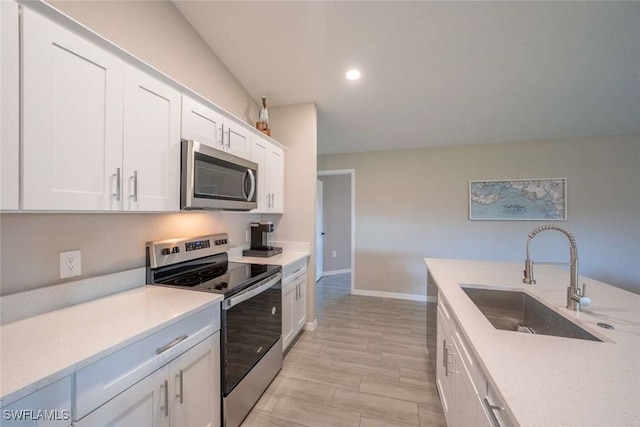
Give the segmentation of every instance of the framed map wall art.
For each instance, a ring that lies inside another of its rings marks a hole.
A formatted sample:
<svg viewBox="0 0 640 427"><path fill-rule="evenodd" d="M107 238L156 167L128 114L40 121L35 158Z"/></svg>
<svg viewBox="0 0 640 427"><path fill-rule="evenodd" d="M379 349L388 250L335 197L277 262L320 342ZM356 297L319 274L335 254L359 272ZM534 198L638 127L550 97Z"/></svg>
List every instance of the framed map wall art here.
<svg viewBox="0 0 640 427"><path fill-rule="evenodd" d="M553 178L551 179L527 179L505 180L469 181L469 214L471 220L567 220L567 182L566 178Z"/></svg>

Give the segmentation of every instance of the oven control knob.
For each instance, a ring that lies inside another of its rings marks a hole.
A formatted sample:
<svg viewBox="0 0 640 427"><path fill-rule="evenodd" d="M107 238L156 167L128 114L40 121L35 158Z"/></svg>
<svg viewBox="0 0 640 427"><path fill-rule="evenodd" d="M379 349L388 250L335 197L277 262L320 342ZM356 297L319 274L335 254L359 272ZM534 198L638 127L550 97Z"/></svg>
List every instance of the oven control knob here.
<svg viewBox="0 0 640 427"><path fill-rule="evenodd" d="M174 247L171 249L171 253L178 253L180 252L180 248L178 247Z"/></svg>
<svg viewBox="0 0 640 427"><path fill-rule="evenodd" d="M164 255L168 255L170 254L170 250L169 248L165 248L161 250L161 254Z"/></svg>

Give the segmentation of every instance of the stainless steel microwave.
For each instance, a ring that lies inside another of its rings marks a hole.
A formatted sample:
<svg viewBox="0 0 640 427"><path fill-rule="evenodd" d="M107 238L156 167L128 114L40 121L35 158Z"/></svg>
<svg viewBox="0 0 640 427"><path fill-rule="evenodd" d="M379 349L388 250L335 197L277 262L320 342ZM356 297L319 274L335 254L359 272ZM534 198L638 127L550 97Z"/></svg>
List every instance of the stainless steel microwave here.
<svg viewBox="0 0 640 427"><path fill-rule="evenodd" d="M181 140L181 210L224 210L247 211L257 208L257 187L258 165L252 162L192 140Z"/></svg>

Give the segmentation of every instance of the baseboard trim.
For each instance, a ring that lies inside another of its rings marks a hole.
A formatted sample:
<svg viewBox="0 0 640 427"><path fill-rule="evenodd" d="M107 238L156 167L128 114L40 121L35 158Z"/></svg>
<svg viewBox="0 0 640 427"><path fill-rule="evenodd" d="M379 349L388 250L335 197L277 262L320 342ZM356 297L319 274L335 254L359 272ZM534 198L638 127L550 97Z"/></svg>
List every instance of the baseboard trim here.
<svg viewBox="0 0 640 427"><path fill-rule="evenodd" d="M349 268L350 269L333 270L329 271L325 271L323 272L323 276L329 276L336 275L340 274L351 273L351 269Z"/></svg>
<svg viewBox="0 0 640 427"><path fill-rule="evenodd" d="M304 325L303 329L307 331L313 331L316 329L317 325L317 318L312 321L314 322L308 322Z"/></svg>
<svg viewBox="0 0 640 427"><path fill-rule="evenodd" d="M426 303L427 299L426 295L407 294L403 293L397 293L381 291L375 291L354 289L352 292L353 295L366 296L385 298L416 301L422 301Z"/></svg>

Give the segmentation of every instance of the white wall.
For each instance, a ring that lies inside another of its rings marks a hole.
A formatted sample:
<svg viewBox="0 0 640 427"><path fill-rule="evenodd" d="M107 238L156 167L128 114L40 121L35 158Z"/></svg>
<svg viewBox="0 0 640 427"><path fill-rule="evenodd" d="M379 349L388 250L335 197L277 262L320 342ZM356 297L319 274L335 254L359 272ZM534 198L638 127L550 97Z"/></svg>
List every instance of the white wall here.
<svg viewBox="0 0 640 427"><path fill-rule="evenodd" d="M640 293L640 142L640 135L628 136L414 150L373 152L318 156L318 170L356 169L356 220L355 287L359 289L424 295L426 274L422 257L439 257L523 262L527 233L544 221L469 221L468 216L468 180L564 177L568 179L568 220L557 224L572 231L577 239L581 274ZM568 242L560 233L548 232L538 235L532 243L532 260L568 260Z"/></svg>
<svg viewBox="0 0 640 427"><path fill-rule="evenodd" d="M316 220L316 180L317 152L317 111L314 103L306 103L285 106L269 107L270 123L273 137L288 147L285 153L285 186L284 215L267 215L268 219L275 222L274 241L310 242L311 255L309 260L307 278L307 306L308 322L315 321L315 275L316 257L315 242Z"/></svg>
<svg viewBox="0 0 640 427"><path fill-rule="evenodd" d="M330 175L317 177L323 182L323 231L325 232L323 254L323 268L325 272L337 271L351 268L351 175ZM335 251L336 256L332 257Z"/></svg>
<svg viewBox="0 0 640 427"><path fill-rule="evenodd" d="M249 222L261 219L259 215L214 213L180 213L176 214L0 214L0 294L9 294L60 283L58 268L58 252L75 249L82 250L82 278L105 274L144 266L145 241L218 232L229 232L232 246L244 243ZM50 2L78 21L234 114L250 122L257 116L258 106L210 48L205 43L169 1L105 1L71 2Z"/></svg>

